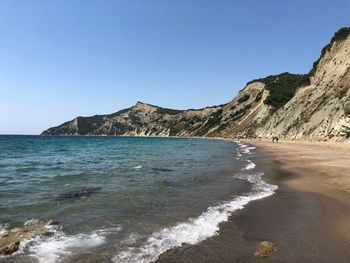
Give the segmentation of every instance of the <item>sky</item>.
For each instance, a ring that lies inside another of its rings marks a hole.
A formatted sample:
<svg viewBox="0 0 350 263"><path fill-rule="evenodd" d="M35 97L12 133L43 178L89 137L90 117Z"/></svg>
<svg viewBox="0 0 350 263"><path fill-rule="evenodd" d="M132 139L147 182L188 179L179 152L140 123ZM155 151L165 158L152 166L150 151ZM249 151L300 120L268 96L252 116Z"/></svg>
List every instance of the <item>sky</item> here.
<svg viewBox="0 0 350 263"><path fill-rule="evenodd" d="M293 73L307 73L325 45L329 42L335 31L345 26L350 26L350 0L295 0L291 1L271 0L105 0L7 0L0 0L0 134L40 134L43 130L80 116L111 113L133 105L138 101L176 109L198 108L225 103L232 99L237 93L250 80L287 71Z"/></svg>

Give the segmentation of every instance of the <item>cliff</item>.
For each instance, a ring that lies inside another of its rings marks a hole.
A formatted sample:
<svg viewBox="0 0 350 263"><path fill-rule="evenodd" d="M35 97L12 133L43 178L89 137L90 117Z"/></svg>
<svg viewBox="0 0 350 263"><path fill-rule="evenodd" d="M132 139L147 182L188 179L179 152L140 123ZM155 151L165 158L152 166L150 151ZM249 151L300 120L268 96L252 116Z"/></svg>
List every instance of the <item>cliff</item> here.
<svg viewBox="0 0 350 263"><path fill-rule="evenodd" d="M140 102L130 108L108 115L97 115L90 117L78 117L73 120L47 130L41 134L46 135L112 135L135 136L219 136L226 137L237 136L269 138L274 135L287 139L297 139L335 141L350 141L350 28L343 28L336 33L329 44L322 50L320 58L314 63L310 72L303 75L286 73L250 81L237 95L233 100L226 104L194 110L175 110L163 108Z"/></svg>

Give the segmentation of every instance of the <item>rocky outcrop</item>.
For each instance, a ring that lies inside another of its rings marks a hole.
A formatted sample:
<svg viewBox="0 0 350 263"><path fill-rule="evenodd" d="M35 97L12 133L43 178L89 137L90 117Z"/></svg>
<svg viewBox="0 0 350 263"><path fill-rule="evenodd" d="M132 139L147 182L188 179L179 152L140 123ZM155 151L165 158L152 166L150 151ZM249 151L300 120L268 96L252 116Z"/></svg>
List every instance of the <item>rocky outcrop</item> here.
<svg viewBox="0 0 350 263"><path fill-rule="evenodd" d="M53 221L49 221L46 223L40 223L28 225L26 225L20 228L15 228L11 230L9 230L4 233L0 235L0 255L9 255L19 250L20 244L22 242L29 239L39 235L42 235L48 232L49 228L47 227L55 223Z"/></svg>
<svg viewBox="0 0 350 263"><path fill-rule="evenodd" d="M285 73L251 81L237 95L233 100L226 104L194 110L175 110L163 108L140 102L130 108L108 115L97 115L90 117L78 117L59 126L48 129L41 134L46 135L109 135L132 136L216 136L229 137L234 136L271 138L272 134L287 139L297 140L350 141L350 28L343 28L337 32L328 45L323 49L319 60L315 62L310 72L305 75Z"/></svg>
<svg viewBox="0 0 350 263"><path fill-rule="evenodd" d="M78 117L71 121L47 130L42 133L44 135L108 135L131 136L187 136L191 135L198 136L203 136L207 134L210 128L218 124L217 122L211 122L211 120L222 112L221 106L210 107L198 110L190 110L182 111L163 108L140 102L134 106L110 115L97 115L90 117Z"/></svg>
<svg viewBox="0 0 350 263"><path fill-rule="evenodd" d="M341 30L335 35L330 44L325 47L320 58L316 63L310 75L310 84L308 85L299 87L294 97L282 108L275 113L264 126L259 127L256 133L266 137L273 133L284 138L293 139L327 140L336 141L349 141L350 129L350 119L347 113L349 111L350 101L350 31L348 28Z"/></svg>

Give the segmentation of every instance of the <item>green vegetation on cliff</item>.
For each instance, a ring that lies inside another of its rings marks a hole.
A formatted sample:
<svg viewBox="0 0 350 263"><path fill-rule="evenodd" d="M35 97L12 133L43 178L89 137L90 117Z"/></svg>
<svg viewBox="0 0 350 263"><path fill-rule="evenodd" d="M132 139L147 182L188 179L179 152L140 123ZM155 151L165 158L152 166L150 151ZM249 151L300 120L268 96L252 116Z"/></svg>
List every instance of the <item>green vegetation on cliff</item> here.
<svg viewBox="0 0 350 263"><path fill-rule="evenodd" d="M79 130L79 134L81 135L85 135L93 131L101 125L102 125L103 121L101 115L93 115L95 116L85 117L80 117L82 116L77 117L77 123Z"/></svg>
<svg viewBox="0 0 350 263"><path fill-rule="evenodd" d="M304 86L309 84L309 79L307 75L297 74L291 74L287 72L276 76L267 77L265 81L266 89L270 92L269 96L265 99L264 103L270 105L277 110L285 105L295 94L297 88Z"/></svg>
<svg viewBox="0 0 350 263"><path fill-rule="evenodd" d="M300 74L292 74L287 72L276 75L272 75L265 78L257 79L247 83L247 85L253 82L259 81L265 84L265 88L269 91L269 96L265 99L264 103L271 106L276 110L284 106L295 94L297 88L303 86L307 85L310 83L308 75ZM259 98L255 99L259 101Z"/></svg>
<svg viewBox="0 0 350 263"><path fill-rule="evenodd" d="M157 107L157 113L162 114L164 114L175 115L180 113L184 111L180 110L178 110L166 108Z"/></svg>
<svg viewBox="0 0 350 263"><path fill-rule="evenodd" d="M211 114L207 120L199 130L196 135L198 136L202 136L206 134L212 128L220 124L222 117L223 110L221 109L219 109Z"/></svg>

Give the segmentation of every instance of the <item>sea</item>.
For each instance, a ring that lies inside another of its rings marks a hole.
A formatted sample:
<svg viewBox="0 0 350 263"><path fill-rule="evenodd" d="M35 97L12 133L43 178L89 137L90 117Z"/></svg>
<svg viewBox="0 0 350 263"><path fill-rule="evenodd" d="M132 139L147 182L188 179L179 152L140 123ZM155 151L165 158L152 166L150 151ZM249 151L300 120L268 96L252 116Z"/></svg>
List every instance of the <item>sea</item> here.
<svg viewBox="0 0 350 263"><path fill-rule="evenodd" d="M0 235L11 228L54 220L55 224L47 227L49 233L22 242L19 251L10 256L0 256L0 262L32 262L55 263L86 262L143 263L155 261L162 253L185 244L196 244L214 235L220 234L220 223L227 221L235 212L242 209L250 202L272 195L277 187L264 181L264 171L254 163L255 148L237 141L213 139L177 138L78 136L28 136L0 135Z"/></svg>

